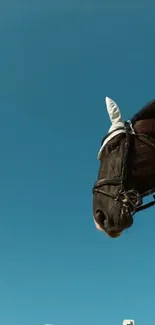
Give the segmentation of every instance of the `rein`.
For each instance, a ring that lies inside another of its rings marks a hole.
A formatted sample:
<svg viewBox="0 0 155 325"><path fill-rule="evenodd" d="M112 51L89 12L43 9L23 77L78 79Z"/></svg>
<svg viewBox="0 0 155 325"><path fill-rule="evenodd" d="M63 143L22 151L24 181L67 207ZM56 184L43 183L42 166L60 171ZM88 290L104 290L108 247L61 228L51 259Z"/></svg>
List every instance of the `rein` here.
<svg viewBox="0 0 155 325"><path fill-rule="evenodd" d="M153 195L154 191L155 193L155 188L153 188L145 192L141 195L136 191L134 189L132 190L126 191L124 187L124 184L127 178L127 160L129 152L130 142L131 136L137 137L141 141L149 146L155 148L155 144L154 139L146 134L141 134L135 133L131 123L130 121L126 122L125 121L126 138L124 148L123 165L121 173L121 177L110 179L106 179L106 178L98 180L95 184L93 188L93 195L95 192L100 193L113 199L118 202L122 203L126 210L132 208L132 215L136 214L138 212L146 209L151 207L155 205L155 195ZM116 196L112 194L110 194L100 188L106 185L110 185L115 186L121 185L121 188L118 195ZM147 196L152 194L153 198L153 199L154 200L149 203L145 204L142 205L142 199ZM137 206L137 202L140 202L140 206ZM103 140L102 144L107 137L107 136ZM122 128L117 129L121 131ZM114 131L110 133L111 135Z"/></svg>

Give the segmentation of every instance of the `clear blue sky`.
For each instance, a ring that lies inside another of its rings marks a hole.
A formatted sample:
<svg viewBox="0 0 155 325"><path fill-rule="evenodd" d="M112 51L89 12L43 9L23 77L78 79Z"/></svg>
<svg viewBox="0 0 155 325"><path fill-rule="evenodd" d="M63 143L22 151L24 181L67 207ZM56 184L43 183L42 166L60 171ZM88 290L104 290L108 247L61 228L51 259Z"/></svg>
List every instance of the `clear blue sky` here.
<svg viewBox="0 0 155 325"><path fill-rule="evenodd" d="M96 158L102 136L106 133L110 125L104 102L105 95L111 97L119 104L125 120L129 118L146 102L155 97L155 22L154 18L155 4L148 2L104 0L46 0L6 0L0 3L0 146L1 150L0 169L0 324L13 325L42 325L49 322L55 325L121 325L124 318L134 318L138 325L154 325L155 289L155 208L137 216L133 227L117 240L110 239L95 229L92 218L92 187L96 177L99 164Z"/></svg>

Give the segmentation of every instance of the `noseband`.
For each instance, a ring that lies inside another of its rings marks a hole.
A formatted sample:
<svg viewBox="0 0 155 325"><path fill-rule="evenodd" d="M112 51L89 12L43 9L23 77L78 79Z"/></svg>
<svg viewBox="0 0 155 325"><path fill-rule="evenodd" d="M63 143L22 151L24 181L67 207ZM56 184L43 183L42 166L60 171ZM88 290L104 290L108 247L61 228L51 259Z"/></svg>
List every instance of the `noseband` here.
<svg viewBox="0 0 155 325"><path fill-rule="evenodd" d="M121 202L127 211L130 208L132 208L132 215L140 211L148 208L154 205L155 205L155 195L153 195L153 201L147 204L142 205L142 199L147 196L154 193L155 192L155 188L153 188L147 191L141 195L135 190L134 189L130 190L125 190L125 185L127 181L127 177L128 157L129 155L132 136L138 137L140 139L145 143L150 146L154 148L155 148L155 143L150 139L148 135L144 134L136 134L133 129L131 122L129 121L130 122L125 122L125 133L126 137L124 147L124 152L121 176L117 178L109 179L105 178L98 180L95 184L93 188L93 194L96 193L100 193L111 198L116 201ZM105 192L107 191L102 190L102 187L107 185L116 186L121 186L118 195L116 196L112 194ZM109 137L109 134L104 138L103 142L108 135ZM119 130L123 128L119 128L118 130ZM114 131L110 133L112 134Z"/></svg>

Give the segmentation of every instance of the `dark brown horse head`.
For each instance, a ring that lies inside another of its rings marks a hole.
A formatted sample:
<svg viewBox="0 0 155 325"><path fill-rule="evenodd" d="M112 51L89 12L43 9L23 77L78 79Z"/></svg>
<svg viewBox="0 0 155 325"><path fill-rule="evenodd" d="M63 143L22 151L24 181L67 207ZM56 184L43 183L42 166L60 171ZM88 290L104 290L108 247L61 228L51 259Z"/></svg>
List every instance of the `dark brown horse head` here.
<svg viewBox="0 0 155 325"><path fill-rule="evenodd" d="M153 101L140 110L130 121L124 122L121 116L120 111L115 102L108 98L106 98L107 110L112 124L108 133L102 142L98 157L100 161L100 166L98 175L98 179L93 189L93 210L94 220L97 228L104 231L108 235L113 238L120 236L122 232L133 224L133 215L137 212L150 206L148 205L143 206L143 197L144 197L155 191L155 105L155 101ZM154 204L154 202L149 205Z"/></svg>

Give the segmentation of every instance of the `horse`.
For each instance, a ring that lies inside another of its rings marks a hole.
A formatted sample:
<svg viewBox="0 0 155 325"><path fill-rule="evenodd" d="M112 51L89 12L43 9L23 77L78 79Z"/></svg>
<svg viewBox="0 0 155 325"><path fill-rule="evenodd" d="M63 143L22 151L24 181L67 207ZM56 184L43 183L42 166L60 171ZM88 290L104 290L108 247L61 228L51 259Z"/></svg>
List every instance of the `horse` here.
<svg viewBox="0 0 155 325"><path fill-rule="evenodd" d="M93 218L97 229L105 232L110 238L117 238L127 229L133 225L133 216L140 211L149 208L155 204L155 175L155 100L152 100L143 107L128 121L124 121L119 108L115 101L107 97L105 98L108 113L111 121L111 126L107 134L102 140L100 149L98 153L98 157L100 164L97 180L93 188ZM154 200L146 204L143 203L144 198L151 194Z"/></svg>

